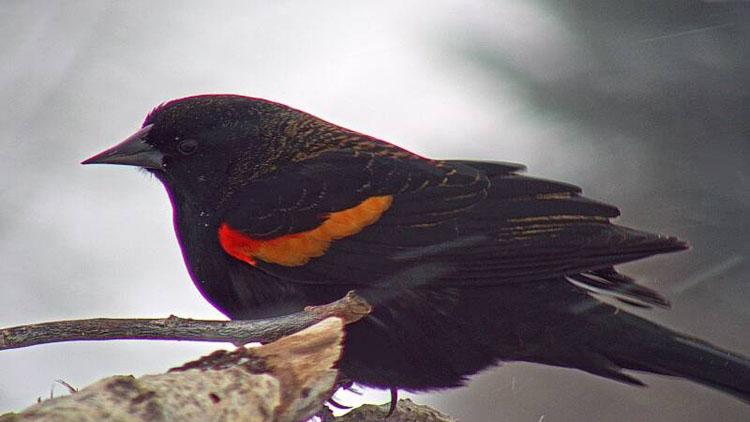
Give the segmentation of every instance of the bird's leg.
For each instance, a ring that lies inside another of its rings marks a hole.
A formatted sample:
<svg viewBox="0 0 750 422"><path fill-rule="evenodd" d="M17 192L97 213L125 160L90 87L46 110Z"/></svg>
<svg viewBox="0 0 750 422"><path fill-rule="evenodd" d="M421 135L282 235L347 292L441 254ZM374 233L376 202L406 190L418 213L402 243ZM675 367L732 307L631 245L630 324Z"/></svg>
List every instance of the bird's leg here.
<svg viewBox="0 0 750 422"><path fill-rule="evenodd" d="M388 418L393 415L396 409L398 402L398 389L394 387L390 387L391 398L390 403L389 410L386 416L386 418Z"/></svg>

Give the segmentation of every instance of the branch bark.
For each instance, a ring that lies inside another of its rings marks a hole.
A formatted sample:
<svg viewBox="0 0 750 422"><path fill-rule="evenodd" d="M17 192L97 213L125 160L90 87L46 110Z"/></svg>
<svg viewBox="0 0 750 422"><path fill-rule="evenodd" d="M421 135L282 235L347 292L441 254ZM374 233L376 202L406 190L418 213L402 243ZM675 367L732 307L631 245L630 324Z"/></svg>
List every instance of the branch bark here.
<svg viewBox="0 0 750 422"><path fill-rule="evenodd" d="M185 319L172 316L165 319L96 319L50 322L0 329L0 350L10 349L55 342L124 339L149 339L227 342L242 344L253 342L269 343L258 348L240 347L233 351L218 351L165 373L140 377L116 376L106 378L70 395L45 401L18 413L0 415L0 422L25 421L88 421L115 420L126 422L181 420L186 421L258 421L291 422L305 420L323 409L323 404L332 395L338 375L333 366L340 356L344 325L359 320L371 311L371 306L352 291L343 298L330 304L307 308L303 312L271 319L244 321L212 321ZM453 420L429 408L402 399L391 419L406 422L449 422ZM364 406L334 420L380 421L388 411L388 405L378 406Z"/></svg>
<svg viewBox="0 0 750 422"><path fill-rule="evenodd" d="M233 352L219 351L164 374L148 375L138 378L130 376L117 376L106 378L70 395L44 401L19 413L0 416L0 422L31 421L48 422L68 422L114 420L122 422L205 421L296 422L306 420L320 410L336 385L337 371L332 367L340 357L344 323L341 318L329 318L309 328L258 348L239 348Z"/></svg>
<svg viewBox="0 0 750 422"><path fill-rule="evenodd" d="M0 351L4 350L58 342L79 341L95 341L120 339L177 340L216 342L229 342L237 345L255 342L268 343L301 330L332 316L342 318L345 323L351 323L370 313L371 306L352 291L343 298L326 305L310 307L303 311L293 314L269 319L253 320L218 321L185 319L174 316L162 319L112 319L106 318L60 321L26 325L0 329Z"/></svg>

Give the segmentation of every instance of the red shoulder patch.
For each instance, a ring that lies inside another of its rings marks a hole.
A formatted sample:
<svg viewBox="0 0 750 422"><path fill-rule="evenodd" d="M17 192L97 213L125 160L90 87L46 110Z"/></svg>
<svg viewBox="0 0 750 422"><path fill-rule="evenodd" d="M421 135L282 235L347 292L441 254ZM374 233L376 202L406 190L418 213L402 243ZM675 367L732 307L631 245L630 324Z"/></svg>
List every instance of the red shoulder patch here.
<svg viewBox="0 0 750 422"><path fill-rule="evenodd" d="M352 208L328 214L325 220L316 228L303 232L286 235L271 239L255 239L231 227L225 223L220 226L218 233L219 240L222 247L230 256L256 266L258 259L265 262L288 266L297 266L304 265L312 258L321 256L326 252L332 241L353 235L377 221L392 203L393 196L387 195L383 196L370 197Z"/></svg>

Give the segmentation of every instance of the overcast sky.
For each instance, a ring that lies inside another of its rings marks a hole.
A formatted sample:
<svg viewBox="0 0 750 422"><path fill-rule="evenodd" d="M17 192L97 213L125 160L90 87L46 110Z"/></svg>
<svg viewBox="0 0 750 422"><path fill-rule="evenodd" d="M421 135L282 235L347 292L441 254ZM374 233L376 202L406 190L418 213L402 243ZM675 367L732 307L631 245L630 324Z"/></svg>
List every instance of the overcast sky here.
<svg viewBox="0 0 750 422"><path fill-rule="evenodd" d="M589 196L620 206L626 224L679 236L692 242L693 250L622 267L672 299L673 310L645 313L652 319L750 356L750 217L750 41L748 3L684 1L637 2L535 1L296 1L258 2L44 1L5 1L0 8L0 96L5 103L0 130L0 327L48 320L93 317L221 317L195 290L186 273L171 226L171 208L159 182L129 167L79 166L79 162L136 131L148 111L165 100L200 93L236 93L273 99L434 158L471 158L527 163L530 173L579 184ZM434 406L465 421L661 421L746 420L749 407L725 395L688 382L643 375L650 388L640 389L572 371L527 364L511 364L480 373L466 388L416 396L417 401ZM0 352L0 412L20 409L48 395L56 378L81 387L107 375L156 373L215 349L216 345L124 341L104 343L71 343Z"/></svg>

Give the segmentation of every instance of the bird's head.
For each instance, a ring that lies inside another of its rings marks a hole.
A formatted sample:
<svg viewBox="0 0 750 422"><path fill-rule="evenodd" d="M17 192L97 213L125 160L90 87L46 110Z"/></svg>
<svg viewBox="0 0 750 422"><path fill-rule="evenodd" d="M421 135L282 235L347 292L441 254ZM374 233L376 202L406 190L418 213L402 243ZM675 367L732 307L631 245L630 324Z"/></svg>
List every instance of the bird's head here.
<svg viewBox="0 0 750 422"><path fill-rule="evenodd" d="M239 186L286 163L327 147L325 142L320 141L322 132L342 129L295 109L270 101L235 95L201 95L171 101L154 109L146 118L141 129L119 144L84 161L83 164L115 164L137 166L150 171L174 193L188 200L195 199L221 201Z"/></svg>

